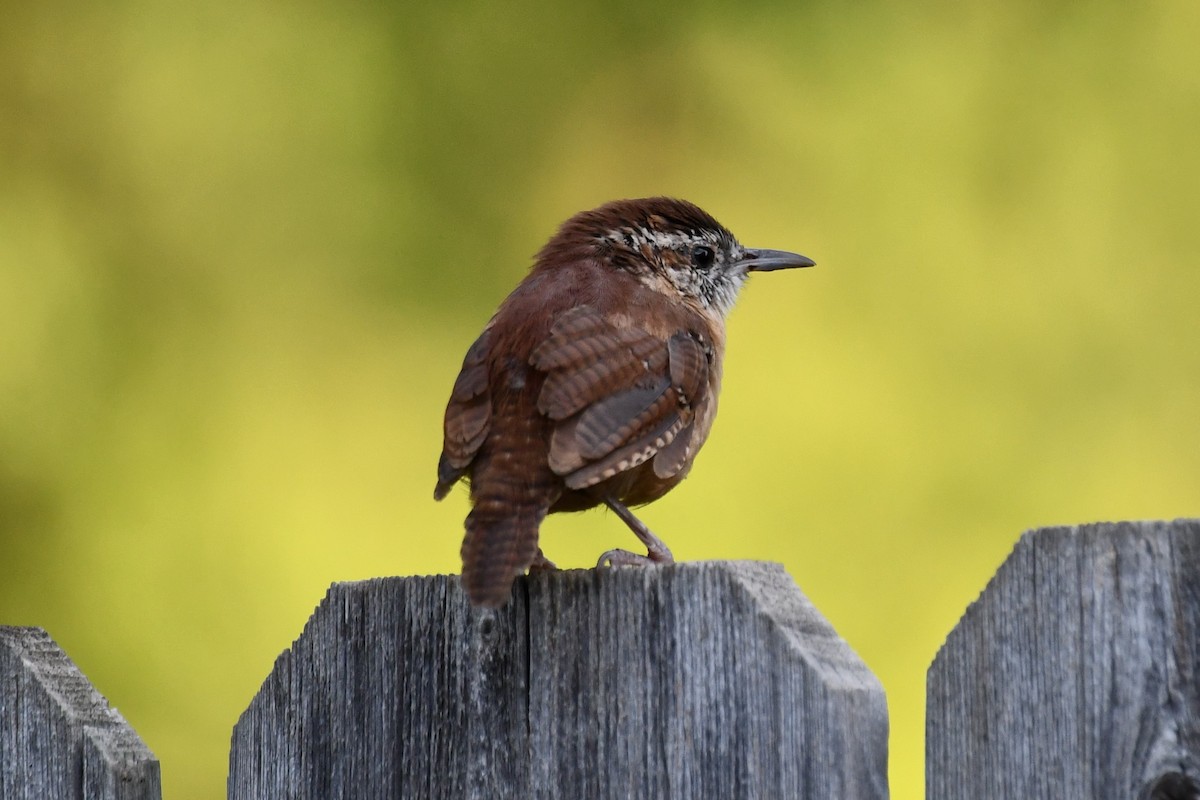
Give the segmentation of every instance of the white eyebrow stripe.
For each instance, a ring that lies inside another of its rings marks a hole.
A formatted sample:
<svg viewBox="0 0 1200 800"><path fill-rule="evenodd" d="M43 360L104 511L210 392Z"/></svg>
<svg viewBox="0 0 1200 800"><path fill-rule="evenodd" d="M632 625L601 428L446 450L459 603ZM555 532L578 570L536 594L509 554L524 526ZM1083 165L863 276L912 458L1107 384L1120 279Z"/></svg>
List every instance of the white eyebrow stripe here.
<svg viewBox="0 0 1200 800"><path fill-rule="evenodd" d="M668 264L653 268L637 276L644 286L658 292L675 291L700 303L708 312L724 317L732 308L747 275L744 270L730 269L729 261L740 261L745 249L729 235L705 229L696 231L676 232L658 231L644 227L609 229L596 237L636 251L650 245L659 250L681 250L681 245L702 243L711 244L717 252L718 262L715 269L699 271L681 268Z"/></svg>
<svg viewBox="0 0 1200 800"><path fill-rule="evenodd" d="M694 232L665 232L642 227L637 229L613 229L607 232L606 238L614 242L623 242L628 243L635 247L650 244L660 249L678 249L687 244L700 241L719 245L719 237L716 233L705 230Z"/></svg>

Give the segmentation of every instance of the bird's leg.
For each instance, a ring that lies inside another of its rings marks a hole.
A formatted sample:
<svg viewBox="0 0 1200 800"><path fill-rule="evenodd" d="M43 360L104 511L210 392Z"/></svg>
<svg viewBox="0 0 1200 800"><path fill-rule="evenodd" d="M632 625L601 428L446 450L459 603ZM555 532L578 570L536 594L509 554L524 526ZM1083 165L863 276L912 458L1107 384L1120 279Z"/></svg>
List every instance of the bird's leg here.
<svg viewBox="0 0 1200 800"><path fill-rule="evenodd" d="M623 504L614 499L606 497L602 501L624 521L643 544L647 547L648 553L642 556L619 548L605 552L599 559L597 566L643 566L653 564L670 564L675 562L670 550L662 541Z"/></svg>
<svg viewBox="0 0 1200 800"><path fill-rule="evenodd" d="M558 570L556 564L548 559L543 553L540 547L539 547L533 561L529 567L529 573Z"/></svg>

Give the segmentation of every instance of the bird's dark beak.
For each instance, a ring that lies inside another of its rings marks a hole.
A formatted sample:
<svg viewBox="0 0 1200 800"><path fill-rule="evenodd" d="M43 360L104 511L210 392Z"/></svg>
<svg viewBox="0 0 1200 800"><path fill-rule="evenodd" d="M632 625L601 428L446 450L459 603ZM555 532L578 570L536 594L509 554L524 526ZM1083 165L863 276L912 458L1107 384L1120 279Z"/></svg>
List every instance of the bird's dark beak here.
<svg viewBox="0 0 1200 800"><path fill-rule="evenodd" d="M806 267L811 267L816 264L813 260L805 256L786 251L766 249L746 249L739 263L745 266L748 271L771 271L783 269Z"/></svg>

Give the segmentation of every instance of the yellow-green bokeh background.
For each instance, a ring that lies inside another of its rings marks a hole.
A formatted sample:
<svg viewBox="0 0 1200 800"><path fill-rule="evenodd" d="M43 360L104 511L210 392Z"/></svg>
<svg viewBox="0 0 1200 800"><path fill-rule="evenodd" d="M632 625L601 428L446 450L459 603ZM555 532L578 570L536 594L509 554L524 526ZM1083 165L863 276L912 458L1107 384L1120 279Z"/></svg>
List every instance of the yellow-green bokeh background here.
<svg viewBox="0 0 1200 800"><path fill-rule="evenodd" d="M44 625L160 756L168 798L222 798L230 727L332 580L455 571L465 496L431 502L443 404L465 348L559 220L611 198L666 193L697 201L752 245L794 249L816 258L818 269L754 277L732 316L721 416L690 480L643 515L683 559L778 559L886 685L891 709L893 797L921 797L924 672L942 638L1024 529L1042 524L1200 514L1200 4L1187 0L1140 3L948 2L830 4L452 3L438 5L118 1L99 8L80 3L4 3L0 37L0 623ZM631 538L620 523L598 512L551 520L543 530L546 552L563 566L582 566Z"/></svg>

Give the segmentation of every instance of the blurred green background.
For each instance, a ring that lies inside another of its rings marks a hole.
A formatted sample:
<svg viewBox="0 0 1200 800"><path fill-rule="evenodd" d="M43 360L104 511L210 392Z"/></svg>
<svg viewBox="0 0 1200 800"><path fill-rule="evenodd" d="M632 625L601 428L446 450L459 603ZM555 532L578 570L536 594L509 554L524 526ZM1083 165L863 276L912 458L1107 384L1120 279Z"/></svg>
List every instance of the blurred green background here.
<svg viewBox="0 0 1200 800"><path fill-rule="evenodd" d="M1044 524L1200 514L1200 3L1176 0L1140 4L1012 2L887 4L453 3L434 5L114 2L100 9L84 3L4 3L0 33L0 623L44 625L160 756L168 798L222 798L230 728L332 580L455 571L466 495L431 502L442 410L463 353L547 236L570 214L617 197L672 193L698 202L750 244L798 250L818 260L818 269L753 278L732 317L721 416L690 480L643 515L683 559L778 559L887 686L891 711L893 797L922 796L924 672L943 638L1024 529ZM542 530L546 552L564 566L582 566L632 538L615 518L596 512L551 520Z"/></svg>

